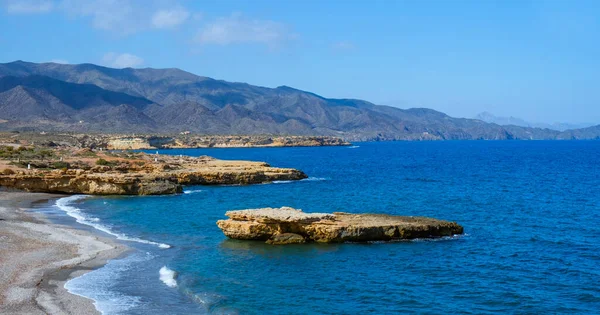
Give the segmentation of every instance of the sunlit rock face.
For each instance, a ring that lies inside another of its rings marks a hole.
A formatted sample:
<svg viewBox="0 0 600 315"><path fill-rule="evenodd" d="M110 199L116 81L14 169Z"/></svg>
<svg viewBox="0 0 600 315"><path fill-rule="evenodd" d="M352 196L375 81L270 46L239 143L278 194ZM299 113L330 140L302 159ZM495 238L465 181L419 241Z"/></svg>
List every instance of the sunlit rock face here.
<svg viewBox="0 0 600 315"><path fill-rule="evenodd" d="M300 210L287 207L281 208L268 208L230 211L225 214L230 218L226 220L220 220L216 223L226 236L233 239L250 240L260 240L272 244L292 244L308 242L355 242L386 241L421 238L435 238L463 234L463 227L456 223L452 222L423 217L416 217L396 216L380 214L354 214L339 212L329 213L305 213Z"/></svg>

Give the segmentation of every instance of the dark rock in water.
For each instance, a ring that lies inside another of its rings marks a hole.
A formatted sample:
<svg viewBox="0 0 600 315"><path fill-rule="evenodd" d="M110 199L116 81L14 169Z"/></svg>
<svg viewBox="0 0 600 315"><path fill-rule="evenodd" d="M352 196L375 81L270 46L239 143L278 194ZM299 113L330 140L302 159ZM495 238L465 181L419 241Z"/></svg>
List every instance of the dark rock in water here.
<svg viewBox="0 0 600 315"><path fill-rule="evenodd" d="M395 216L382 214L355 214L336 212L332 214L322 213L305 213L300 210L287 207L231 211L227 212L228 220L220 220L216 223L228 238L247 240L262 240L269 244L281 244L302 243L311 241L324 243L335 242L354 242L385 241L420 238L435 238L463 234L463 227L456 223L424 217Z"/></svg>
<svg viewBox="0 0 600 315"><path fill-rule="evenodd" d="M276 245L289 244L296 244L305 243L306 239L301 235L293 233L281 233L283 234L278 234L274 235L268 240L265 242L268 244Z"/></svg>

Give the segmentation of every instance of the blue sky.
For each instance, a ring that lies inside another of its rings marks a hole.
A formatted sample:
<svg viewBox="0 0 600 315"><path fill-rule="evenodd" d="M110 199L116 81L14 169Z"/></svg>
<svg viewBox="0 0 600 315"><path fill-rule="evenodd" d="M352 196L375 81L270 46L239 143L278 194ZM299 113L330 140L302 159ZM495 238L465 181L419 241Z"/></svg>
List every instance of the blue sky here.
<svg viewBox="0 0 600 315"><path fill-rule="evenodd" d="M375 103L403 107L428 107L459 117L471 117L485 110L500 116L514 116L535 122L600 123L600 1L528 1L524 0L436 1L311 1L255 1L77 0L0 0L0 62L19 60L41 62L94 63L114 67L177 67L199 75L271 87L286 85L320 94L326 97L364 99Z"/></svg>

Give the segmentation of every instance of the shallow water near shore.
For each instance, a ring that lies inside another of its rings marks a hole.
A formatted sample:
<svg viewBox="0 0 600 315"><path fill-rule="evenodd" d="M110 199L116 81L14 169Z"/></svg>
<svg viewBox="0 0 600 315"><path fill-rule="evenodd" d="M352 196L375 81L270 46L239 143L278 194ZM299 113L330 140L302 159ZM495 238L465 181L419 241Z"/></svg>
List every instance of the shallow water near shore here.
<svg viewBox="0 0 600 315"><path fill-rule="evenodd" d="M600 309L600 268L600 141L497 141L444 142L408 142L360 143L353 147L161 150L160 154L210 155L218 158L265 161L274 166L299 168L310 176L308 180L248 186L186 187L184 194L173 196L131 197L71 197L52 209L61 212L67 210L82 217L77 219L118 237L137 250L126 258L112 261L105 267L70 281L66 286L70 291L93 298L98 308L106 314L162 314L210 313L225 314L387 313L410 312L441 313L593 313ZM403 215L427 216L456 221L465 227L466 236L438 240L364 244L313 244L278 246L226 239L215 224L230 209L290 206L309 212L373 212Z"/></svg>

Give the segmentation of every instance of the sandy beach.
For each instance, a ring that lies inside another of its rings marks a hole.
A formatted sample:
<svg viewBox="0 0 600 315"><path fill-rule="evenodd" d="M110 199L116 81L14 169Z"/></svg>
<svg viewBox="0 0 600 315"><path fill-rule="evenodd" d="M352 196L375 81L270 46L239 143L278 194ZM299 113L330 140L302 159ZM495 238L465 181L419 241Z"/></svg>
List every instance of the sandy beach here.
<svg viewBox="0 0 600 315"><path fill-rule="evenodd" d="M89 232L51 223L41 214L28 211L34 203L61 196L48 194L0 191L0 314L100 314L95 308L92 300L69 293L64 287L65 282L103 265L110 259L117 257L128 249L124 246L106 238L95 235Z"/></svg>

